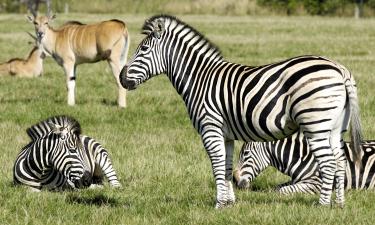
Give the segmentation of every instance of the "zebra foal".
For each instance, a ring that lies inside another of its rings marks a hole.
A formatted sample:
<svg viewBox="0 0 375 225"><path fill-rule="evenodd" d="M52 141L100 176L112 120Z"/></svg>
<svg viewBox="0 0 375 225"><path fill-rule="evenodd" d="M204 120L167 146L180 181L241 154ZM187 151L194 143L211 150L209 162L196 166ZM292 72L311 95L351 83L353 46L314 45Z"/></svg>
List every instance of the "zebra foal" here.
<svg viewBox="0 0 375 225"><path fill-rule="evenodd" d="M309 141L310 148L318 162L322 177L322 185L319 203L323 205L330 205L334 179L336 179L336 200L339 206L344 206L344 179L346 158L343 149L342 132L347 129L351 118L352 141L354 142L353 154L356 158L360 148L361 133L356 85L354 79L346 68L328 59L317 56L300 56L275 63L256 67L252 67L229 62L224 60L219 50L209 41L192 27L172 16L162 15L153 17L145 21L142 31L146 36L138 46L132 59L125 65L120 74L121 84L127 89L132 90L155 75L165 73L178 93L183 99L192 123L200 135L211 162L216 184L216 209L235 203L235 197L232 185L232 173L234 140L253 141L268 141L281 139L294 133L298 130L304 133Z"/></svg>
<svg viewBox="0 0 375 225"><path fill-rule="evenodd" d="M22 184L30 187L36 190L46 189L51 190L61 190L88 187L92 184L101 185L105 176L112 187L120 187L121 185L118 180L106 149L102 147L100 143L89 137L81 134L81 128L78 122L74 118L66 116L55 116L40 122L27 129L27 133L31 139L30 143L24 147L18 155L14 167L14 184Z"/></svg>
<svg viewBox="0 0 375 225"><path fill-rule="evenodd" d="M269 166L275 167L279 171L292 178L291 180L277 187L277 191L282 194L303 193L317 193L321 190L322 181L320 172L314 156L310 150L307 141L303 135L299 132L285 139L269 142L252 142L244 144L240 152L238 163L234 171L234 180L237 186L241 188L249 188L252 181L263 171ZM347 162L345 178L345 189L371 189L375 187L375 141L363 141L361 145L363 151L360 158L361 166L355 163L351 154L351 148L350 143L345 143L344 148L347 158Z"/></svg>

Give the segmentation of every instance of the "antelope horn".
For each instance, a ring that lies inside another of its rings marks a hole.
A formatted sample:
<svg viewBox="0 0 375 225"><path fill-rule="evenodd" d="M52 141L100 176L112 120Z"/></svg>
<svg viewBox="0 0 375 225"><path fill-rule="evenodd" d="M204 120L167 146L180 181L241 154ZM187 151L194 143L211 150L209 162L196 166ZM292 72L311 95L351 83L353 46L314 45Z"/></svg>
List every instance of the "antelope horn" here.
<svg viewBox="0 0 375 225"><path fill-rule="evenodd" d="M29 32L27 30L27 32L31 38L35 40L36 42L37 40L36 36L35 36Z"/></svg>
<svg viewBox="0 0 375 225"><path fill-rule="evenodd" d="M27 7L30 12L34 17L35 19L37 15L37 13L33 7L33 1L29 0L27 3Z"/></svg>
<svg viewBox="0 0 375 225"><path fill-rule="evenodd" d="M47 17L50 17L51 15L51 7L50 0L46 0L47 12Z"/></svg>

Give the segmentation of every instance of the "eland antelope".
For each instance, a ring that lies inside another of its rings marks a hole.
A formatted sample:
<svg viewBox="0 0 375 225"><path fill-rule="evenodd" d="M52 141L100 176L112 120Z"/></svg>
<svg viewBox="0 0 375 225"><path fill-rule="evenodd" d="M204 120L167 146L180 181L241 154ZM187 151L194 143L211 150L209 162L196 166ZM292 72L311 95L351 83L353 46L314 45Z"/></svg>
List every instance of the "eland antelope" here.
<svg viewBox="0 0 375 225"><path fill-rule="evenodd" d="M23 77L34 77L42 75L43 69L43 60L45 56L45 55L41 49L37 47L34 47L29 54L29 56L25 59L17 58L13 58L4 63L0 63L0 75L9 75Z"/></svg>
<svg viewBox="0 0 375 225"><path fill-rule="evenodd" d="M119 81L119 76L120 70L125 64L130 42L130 38L128 32L126 24L122 21L113 19L114 20L104 21L93 24L86 25L78 22L70 22L66 23L57 29L51 28L50 23L56 16L49 13L45 16L38 16L34 12L32 16L27 16L28 20L34 24L38 44L41 46L46 54L52 56L59 65L63 68L66 75L66 79L68 94L67 105L75 105L76 66L83 63L94 63L103 60L107 60L112 70L112 72L117 82L118 90L118 105L121 107L126 107L126 91L121 85Z"/></svg>

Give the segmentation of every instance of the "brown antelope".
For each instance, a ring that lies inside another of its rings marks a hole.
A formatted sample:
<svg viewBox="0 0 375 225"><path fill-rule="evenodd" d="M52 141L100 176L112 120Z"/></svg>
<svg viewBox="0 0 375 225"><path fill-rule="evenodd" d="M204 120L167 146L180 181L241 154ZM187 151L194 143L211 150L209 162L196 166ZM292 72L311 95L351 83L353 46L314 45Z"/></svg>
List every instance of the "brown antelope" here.
<svg viewBox="0 0 375 225"><path fill-rule="evenodd" d="M68 105L75 105L75 92L76 66L83 63L93 63L103 60L107 60L112 70L112 72L117 82L118 90L118 105L121 107L126 107L126 91L121 85L119 81L119 76L121 68L125 65L129 47L130 39L127 28L125 23L119 20L111 20L87 25L76 22L69 22L57 29L52 28L49 24L56 17L47 12L47 16L37 16L33 12L33 16L28 16L28 19L34 24L37 38L37 41L47 55L51 55L59 65L63 67L66 75L66 79L68 94Z"/></svg>
<svg viewBox="0 0 375 225"><path fill-rule="evenodd" d="M45 55L41 49L37 47L34 47L29 54L29 56L25 59L17 58L13 58L4 63L0 63L0 75L9 75L23 77L34 77L42 75L43 69L43 60L45 56Z"/></svg>

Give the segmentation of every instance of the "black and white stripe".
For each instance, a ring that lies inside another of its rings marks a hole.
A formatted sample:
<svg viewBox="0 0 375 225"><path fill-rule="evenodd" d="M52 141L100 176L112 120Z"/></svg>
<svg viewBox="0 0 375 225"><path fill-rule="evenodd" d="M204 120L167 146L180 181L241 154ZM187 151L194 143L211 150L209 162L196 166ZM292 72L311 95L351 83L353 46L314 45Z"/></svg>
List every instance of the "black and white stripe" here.
<svg viewBox="0 0 375 225"><path fill-rule="evenodd" d="M32 140L28 145L23 148L17 157L14 167L14 183L26 185L38 190L42 189L59 190L74 188L88 187L92 184L101 184L103 180L103 176L106 176L111 185L116 187L120 185L115 172L113 168L106 149L93 139L81 134L81 129L79 124L74 118L66 116L56 116L40 122L27 129L28 134Z"/></svg>
<svg viewBox="0 0 375 225"><path fill-rule="evenodd" d="M238 187L243 188L248 188L253 180L263 171L269 166L275 167L279 171L291 178L287 183L279 185L277 189L281 194L304 193L319 193L322 184L321 175L319 171L319 167L312 153L306 140L302 134L298 132L290 137L280 140L269 142L252 142L244 144L241 149L238 163L234 171L234 178ZM361 165L356 164L350 155L351 149L350 143L345 143L344 148L347 159L345 179L345 189L366 189L375 187L375 141L362 141Z"/></svg>
<svg viewBox="0 0 375 225"><path fill-rule="evenodd" d="M120 80L124 87L131 90L155 75L165 73L184 101L193 124L201 136L205 148L211 161L217 189L216 207L222 207L234 203L235 198L232 186L232 164L234 140L255 141L268 141L281 139L301 130L309 140L310 148L318 162L322 176L323 183L319 202L324 205L330 205L334 177L336 177L337 202L341 207L344 203L344 183L345 155L343 150L342 131L346 131L351 116L354 146L353 157L360 151L360 127L357 94L354 79L346 68L328 59L317 56L300 56L276 63L255 67L251 67L228 62L223 59L219 50L197 31L185 23L171 16L155 16L144 22L143 31L146 36L139 45L132 59L121 71Z"/></svg>

